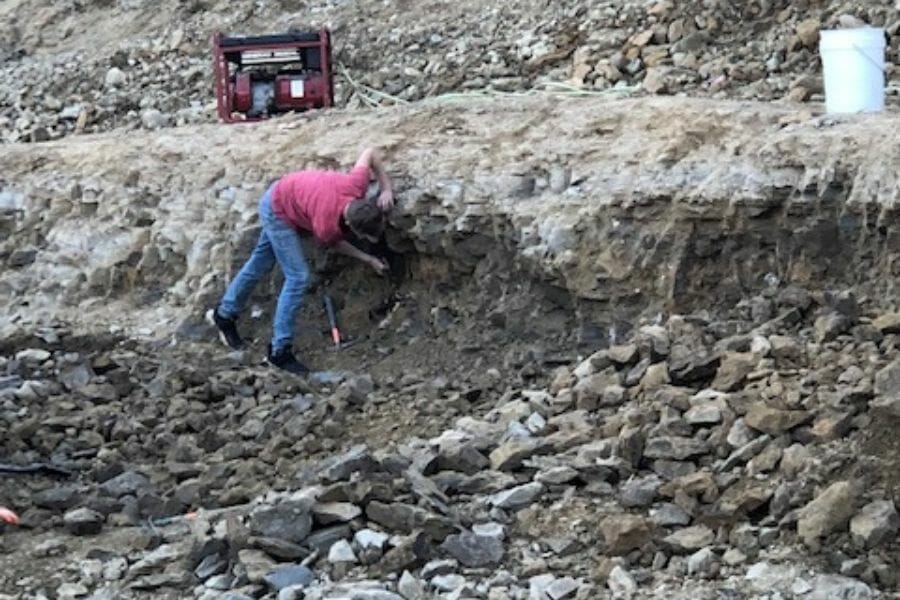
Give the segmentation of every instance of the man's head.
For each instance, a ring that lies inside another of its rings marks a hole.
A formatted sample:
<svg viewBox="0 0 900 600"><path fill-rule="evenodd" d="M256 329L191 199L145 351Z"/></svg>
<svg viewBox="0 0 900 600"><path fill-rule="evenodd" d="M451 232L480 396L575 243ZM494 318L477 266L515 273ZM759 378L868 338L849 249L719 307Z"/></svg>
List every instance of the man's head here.
<svg viewBox="0 0 900 600"><path fill-rule="evenodd" d="M376 204L362 199L357 199L348 204L344 214L348 226L354 234L371 242L377 242L384 231L384 219L383 214Z"/></svg>

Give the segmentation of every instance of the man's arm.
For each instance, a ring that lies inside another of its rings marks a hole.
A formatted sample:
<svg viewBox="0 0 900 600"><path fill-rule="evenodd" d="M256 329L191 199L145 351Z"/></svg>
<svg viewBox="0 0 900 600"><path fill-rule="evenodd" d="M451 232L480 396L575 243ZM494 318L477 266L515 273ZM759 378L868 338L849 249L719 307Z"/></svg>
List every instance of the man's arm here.
<svg viewBox="0 0 900 600"><path fill-rule="evenodd" d="M365 252L360 250L346 240L342 240L334 246L335 251L343 255L351 257L370 265L378 273L382 275L388 266L380 259Z"/></svg>
<svg viewBox="0 0 900 600"><path fill-rule="evenodd" d="M357 161L355 166L363 166L370 169L374 172L381 191L378 201L379 207L385 212L391 209L394 204L392 182L384 167L382 154L377 148L371 147L367 147L361 154Z"/></svg>

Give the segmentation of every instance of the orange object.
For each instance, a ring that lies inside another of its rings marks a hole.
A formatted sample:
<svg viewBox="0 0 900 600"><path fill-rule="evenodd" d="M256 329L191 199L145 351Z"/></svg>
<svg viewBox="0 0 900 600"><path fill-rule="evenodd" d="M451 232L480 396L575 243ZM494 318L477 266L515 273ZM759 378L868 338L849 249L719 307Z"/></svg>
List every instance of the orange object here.
<svg viewBox="0 0 900 600"><path fill-rule="evenodd" d="M5 507L0 506L0 521L10 524L17 525L19 524L19 518L14 512L10 510Z"/></svg>

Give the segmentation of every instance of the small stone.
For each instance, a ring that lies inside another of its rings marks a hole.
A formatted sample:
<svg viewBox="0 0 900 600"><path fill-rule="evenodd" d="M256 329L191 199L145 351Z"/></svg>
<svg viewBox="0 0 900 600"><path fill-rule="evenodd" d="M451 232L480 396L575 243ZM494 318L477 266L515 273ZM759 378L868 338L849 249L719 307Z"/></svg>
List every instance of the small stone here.
<svg viewBox="0 0 900 600"><path fill-rule="evenodd" d="M319 503L313 506L312 513L317 523L324 525L328 525L334 523L342 523L351 521L362 514L362 510L355 504L343 502L333 502L329 503Z"/></svg>
<svg viewBox="0 0 900 600"><path fill-rule="evenodd" d="M105 76L105 83L107 87L119 87L123 85L127 82L127 76L122 70L116 67L112 67L107 72Z"/></svg>
<svg viewBox="0 0 900 600"><path fill-rule="evenodd" d="M49 351L41 349L25 349L27 350L22 350L16 353L15 357L17 361L28 364L40 364L50 359L52 355Z"/></svg>
<svg viewBox="0 0 900 600"><path fill-rule="evenodd" d="M881 412L893 416L900 417L900 358L875 373L874 389L876 396L872 403L873 408L877 408Z"/></svg>
<svg viewBox="0 0 900 600"><path fill-rule="evenodd" d="M793 478L800 474L810 463L811 454L808 448L800 444L793 444L783 451L779 469L790 478Z"/></svg>
<svg viewBox="0 0 900 600"><path fill-rule="evenodd" d="M423 529L432 534L435 539L442 539L452 528L447 519L442 516L418 506L399 502L385 503L378 501L370 501L366 508L366 515L370 521L377 523L389 530L408 533L418 529Z"/></svg>
<svg viewBox="0 0 900 600"><path fill-rule="evenodd" d="M448 536L441 546L447 552L462 564L469 567L483 567L496 564L502 560L504 553L503 541L495 537L482 536L471 532L464 532Z"/></svg>
<svg viewBox="0 0 900 600"><path fill-rule="evenodd" d="M679 526L681 527L689 525L692 519L690 514L676 504L672 503L663 503L650 510L650 518L657 526L666 527Z"/></svg>
<svg viewBox="0 0 900 600"><path fill-rule="evenodd" d="M282 539L265 537L251 536L247 540L249 545L264 551L269 555L275 558L287 561L294 561L305 558L310 554L309 550L302 546Z"/></svg>
<svg viewBox="0 0 900 600"><path fill-rule="evenodd" d="M716 556L710 548L704 548L689 556L687 563L687 569L688 575L695 575L706 576L713 575L716 562Z"/></svg>
<svg viewBox="0 0 900 600"><path fill-rule="evenodd" d="M135 495L140 491L144 490L150 487L150 480L144 475L135 471L126 471L102 483L98 488L101 493L114 498L120 498L127 495Z"/></svg>
<svg viewBox="0 0 900 600"><path fill-rule="evenodd" d="M639 478L631 478L620 486L620 501L623 506L627 508L631 508L646 507L651 505L655 499L663 482L655 474L650 476Z"/></svg>
<svg viewBox="0 0 900 600"><path fill-rule="evenodd" d="M797 578L791 585L790 590L796 597L804 596L810 592L813 588L807 580L803 578Z"/></svg>
<svg viewBox="0 0 900 600"><path fill-rule="evenodd" d="M723 356L720 364L717 370L715 379L711 385L712 388L723 392L730 392L739 388L743 383L748 375L753 372L758 361L757 355L750 353L744 353L728 352Z"/></svg>
<svg viewBox="0 0 900 600"><path fill-rule="evenodd" d="M844 576L853 577L859 577L865 572L867 564L865 560L861 559L850 559L842 561L840 569L840 574ZM811 585L810 588L807 592L812 590Z"/></svg>
<svg viewBox="0 0 900 600"><path fill-rule="evenodd" d="M735 448L739 448L747 444L757 437L757 433L750 429L743 418L738 418L734 423L730 429L726 440L731 447Z"/></svg>
<svg viewBox="0 0 900 600"><path fill-rule="evenodd" d="M562 600L575 597L580 587L578 582L573 577L562 577L554 580L545 590L546 595L552 600Z"/></svg>
<svg viewBox="0 0 900 600"><path fill-rule="evenodd" d="M770 407L764 402L757 402L751 406L745 417L746 424L756 430L775 436L780 435L808 421L811 417L809 412L801 410L782 410Z"/></svg>
<svg viewBox="0 0 900 600"><path fill-rule="evenodd" d="M489 522L487 523L483 523L473 524L472 531L476 536L489 537L499 540L503 540L505 537L505 529L502 524L494 522Z"/></svg>
<svg viewBox="0 0 900 600"><path fill-rule="evenodd" d="M285 540L292 543L300 543L307 537L312 527L312 517L310 513L312 506L312 501L307 499L283 501L274 506L259 509L252 513L250 519L250 530L261 536Z"/></svg>
<svg viewBox="0 0 900 600"><path fill-rule="evenodd" d="M550 168L548 176L549 180L548 183L551 191L555 193L560 193L566 190L569 186L571 179L571 170L567 168L557 165L555 165Z"/></svg>
<svg viewBox="0 0 900 600"><path fill-rule="evenodd" d="M219 574L211 577L204 582L204 587L210 589L220 591L226 591L230 589L235 579L230 574Z"/></svg>
<svg viewBox="0 0 900 600"><path fill-rule="evenodd" d="M900 526L900 518L892 500L882 500L869 503L855 516L850 520L850 530L854 540L859 544L865 547L870 548L877 546L890 539L894 538Z"/></svg>
<svg viewBox="0 0 900 600"><path fill-rule="evenodd" d="M33 248L21 248L12 251L7 260L8 266L12 268L20 268L34 263L37 257L37 249Z"/></svg>
<svg viewBox="0 0 900 600"><path fill-rule="evenodd" d="M204 581L215 575L221 574L228 568L228 561L219 554L211 554L204 557L194 570L194 575L202 581Z"/></svg>
<svg viewBox="0 0 900 600"><path fill-rule="evenodd" d="M674 552L684 554L691 553L710 545L715 541L715 535L713 531L704 525L697 525L676 531L665 538L661 541Z"/></svg>
<svg viewBox="0 0 900 600"><path fill-rule="evenodd" d="M82 113L83 109L82 104L77 103L65 106L59 113L60 120L69 121L74 121L79 118Z"/></svg>
<svg viewBox="0 0 900 600"><path fill-rule="evenodd" d="M421 577L425 579L430 579L438 575L446 574L456 572L458 569L459 564L456 560L450 559L439 559L430 561L421 568Z"/></svg>
<svg viewBox="0 0 900 600"><path fill-rule="evenodd" d="M900 312L895 312L882 315L876 318L872 321L872 325L878 329L881 333L886 335L891 334L900 334Z"/></svg>
<svg viewBox="0 0 900 600"><path fill-rule="evenodd" d="M536 482L533 482L499 492L490 497L490 504L498 508L507 509L517 509L533 503L538 498L542 495L545 490L544 486L540 483Z"/></svg>
<svg viewBox="0 0 900 600"><path fill-rule="evenodd" d="M710 451L706 442L697 439L691 438L672 436L652 438L648 441L644 450L644 455L649 458L653 458L683 460L696 456L706 454Z"/></svg>
<svg viewBox="0 0 900 600"><path fill-rule="evenodd" d="M779 366L783 365L786 366L796 365L800 362L803 355L803 351L797 340L789 336L772 335L768 338L771 345L771 355Z"/></svg>
<svg viewBox="0 0 900 600"><path fill-rule="evenodd" d="M818 343L822 343L834 340L840 335L848 332L852 325L851 320L845 316L835 312L831 312L816 319L814 326L814 335L815 339Z"/></svg>
<svg viewBox="0 0 900 600"><path fill-rule="evenodd" d="M500 471L508 471L517 469L521 466L522 461L536 453L540 445L539 441L529 438L525 439L516 439L502 444L490 453L491 468Z"/></svg>
<svg viewBox="0 0 900 600"><path fill-rule="evenodd" d="M800 510L797 526L799 535L806 545L812 547L818 547L820 538L845 527L854 513L854 492L850 483L845 481L839 481L830 486Z"/></svg>
<svg viewBox="0 0 900 600"><path fill-rule="evenodd" d="M471 475L490 467L490 461L479 450L469 443L454 443L441 448L436 457L435 464L436 470L457 471Z"/></svg>
<svg viewBox="0 0 900 600"><path fill-rule="evenodd" d="M548 485L562 485L570 482L579 477L579 472L574 468L567 466L557 466L537 473L534 478L535 481Z"/></svg>
<svg viewBox="0 0 900 600"><path fill-rule="evenodd" d="M308 568L302 565L296 564L279 565L269 571L263 578L264 582L273 590L278 591L288 587L309 586L315 579L314 573ZM252 582L254 578L250 578Z"/></svg>
<svg viewBox="0 0 900 600"><path fill-rule="evenodd" d="M431 585L440 592L453 592L461 588L466 584L466 580L464 576L457 574L448 574L435 577L431 580Z"/></svg>
<svg viewBox="0 0 900 600"><path fill-rule="evenodd" d="M424 562L430 556L433 551L430 537L423 533L420 533L398 540L392 549L388 551L371 572L377 576L385 576L392 573L401 573L406 569L411 569Z"/></svg>
<svg viewBox="0 0 900 600"><path fill-rule="evenodd" d="M546 598L546 591L556 578L554 575L547 573L543 573L529 578L529 598Z"/></svg>
<svg viewBox="0 0 900 600"><path fill-rule="evenodd" d="M819 575L811 581L812 590L806 598L810 600L870 600L876 597L870 587L860 581L836 575Z"/></svg>
<svg viewBox="0 0 900 600"><path fill-rule="evenodd" d="M87 587L80 583L64 583L56 589L57 598L61 600L70 600L83 597L88 595L89 591Z"/></svg>
<svg viewBox="0 0 900 600"><path fill-rule="evenodd" d="M77 486L62 486L47 489L37 493L32 498L33 503L39 507L51 510L67 510L75 506L80 501L81 495Z"/></svg>
<svg viewBox="0 0 900 600"><path fill-rule="evenodd" d="M169 116L156 109L147 109L141 113L141 122L145 128L153 130L163 128L169 125L171 120Z"/></svg>
<svg viewBox="0 0 900 600"><path fill-rule="evenodd" d="M358 560L349 543L345 540L339 540L332 545L328 554L328 560L333 564L338 564L345 563L354 564L358 562Z"/></svg>
<svg viewBox="0 0 900 600"><path fill-rule="evenodd" d="M612 593L614 598L620 598L626 600L630 600L637 592L637 584L629 572L617 564L610 572L607 581L607 585Z"/></svg>
<svg viewBox="0 0 900 600"><path fill-rule="evenodd" d="M536 412L531 414L524 424L531 434L535 435L539 435L546 429L547 423L546 419L538 413Z"/></svg>
<svg viewBox="0 0 900 600"><path fill-rule="evenodd" d="M721 422L724 409L724 401L718 400L713 401L698 403L685 413L684 418L686 422L692 425L708 426L717 424Z"/></svg>
<svg viewBox="0 0 900 600"><path fill-rule="evenodd" d="M338 456L332 457L323 462L321 469L321 477L327 482L335 482L349 479L352 474L358 472L367 473L372 471L377 468L377 464L373 458L365 445L358 445L351 448L343 454Z"/></svg>
<svg viewBox="0 0 900 600"><path fill-rule="evenodd" d="M105 517L98 512L88 508L80 508L67 512L64 516L64 521L68 530L75 535L81 536L98 534L102 529Z"/></svg>
<svg viewBox="0 0 900 600"><path fill-rule="evenodd" d="M251 583L262 583L266 581L266 577L276 566L277 563L260 550L244 549L238 551L238 560L244 567L248 578Z"/></svg>
<svg viewBox="0 0 900 600"><path fill-rule="evenodd" d="M350 404L355 405L360 405L366 402L374 390L374 380L369 374L354 376L340 384L338 389L335 394L336 399L345 401Z"/></svg>
<svg viewBox="0 0 900 600"><path fill-rule="evenodd" d="M318 529L311 534L303 541L303 545L313 550L317 550L322 554L327 553L331 546L336 542L341 539L349 538L352 533L349 525L345 524L338 524Z"/></svg>
<svg viewBox="0 0 900 600"><path fill-rule="evenodd" d="M51 538L35 545L31 553L32 556L37 557L43 557L58 556L66 552L68 548L66 544L63 540L56 538Z"/></svg>
<svg viewBox="0 0 900 600"><path fill-rule="evenodd" d="M680 345L674 345L668 361L668 372L672 382L677 385L685 385L707 380L713 377L717 371L720 364L720 358L718 354L703 349L697 350Z"/></svg>
<svg viewBox="0 0 900 600"><path fill-rule="evenodd" d="M550 537L545 539L546 544L555 555L562 557L571 555L581 550L584 546L577 539L569 537Z"/></svg>
<svg viewBox="0 0 900 600"><path fill-rule="evenodd" d="M747 560L747 556L742 552L735 548L730 548L725 551L722 558L724 563L730 566L736 566L742 564Z"/></svg>
<svg viewBox="0 0 900 600"><path fill-rule="evenodd" d="M356 532L354 539L358 546L364 550L375 549L379 551L383 549L389 538L387 534L370 529L363 529Z"/></svg>
<svg viewBox="0 0 900 600"><path fill-rule="evenodd" d="M409 571L404 571L398 583L398 591L405 600L428 600L429 597L426 591L425 583L411 574Z"/></svg>
<svg viewBox="0 0 900 600"><path fill-rule="evenodd" d="M799 573L797 567L792 565L774 564L766 562L760 562L750 566L746 572L745 578L749 581L752 588L759 592L771 592L772 590L783 589L787 587L798 577Z"/></svg>
<svg viewBox="0 0 900 600"><path fill-rule="evenodd" d="M635 549L639 549L652 538L652 527L645 519L636 515L622 514L608 516L601 521L599 526L606 544L606 553L612 555L623 555Z"/></svg>
<svg viewBox="0 0 900 600"><path fill-rule="evenodd" d="M637 337L637 344L642 355L651 357L655 360L664 358L669 355L670 345L669 335L665 327L658 325L647 325L642 327L638 330Z"/></svg>
<svg viewBox="0 0 900 600"><path fill-rule="evenodd" d="M771 343L767 337L757 335L752 338L750 347L750 351L760 357L768 357L773 349Z"/></svg>
<svg viewBox="0 0 900 600"><path fill-rule="evenodd" d="M816 49L819 36L819 32L821 28L821 22L815 18L811 18L801 21L796 27L796 33L798 38L802 45L809 49Z"/></svg>

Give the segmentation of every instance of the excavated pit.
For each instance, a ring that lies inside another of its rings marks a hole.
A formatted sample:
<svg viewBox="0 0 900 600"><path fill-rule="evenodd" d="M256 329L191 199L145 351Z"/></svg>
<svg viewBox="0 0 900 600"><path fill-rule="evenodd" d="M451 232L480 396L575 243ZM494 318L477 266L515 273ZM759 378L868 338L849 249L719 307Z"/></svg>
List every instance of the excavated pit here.
<svg viewBox="0 0 900 600"><path fill-rule="evenodd" d="M470 580L472 597L521 597L538 574L577 578L578 598L599 598L624 580L612 567L627 570L639 597L746 597L807 583L819 594L893 592L900 551L892 537L859 543L843 514L899 495L889 424L897 417L900 247L897 223L899 146L880 135L900 124L896 114L835 119L770 105L673 99L614 101L545 98L458 105L436 102L375 112L340 111L246 127L207 126L125 136L112 133L43 144L7 146L0 159L2 325L0 331L0 458L13 462L51 461L76 473L70 480L37 475L0 478L0 502L21 512L24 529L5 528L0 547L0 590L30 598L40 593L94 597L219 598L194 570L205 556L220 556L235 593L276 598L251 565L260 549L286 563L320 549L314 572L352 587L308 597L371 597L351 586L368 576L390 591L406 569L439 590L420 570L427 560L459 556L442 545L450 532L497 520L507 529L501 561L457 567ZM399 190L385 249L393 269L386 279L310 247L316 282L301 316L296 349L334 382L286 378L261 364L278 277L261 285L241 326L253 340L246 353L226 353L203 318L255 242L257 197L274 177L292 168L348 166L362 143L383 144ZM328 501L358 506L354 517L316 517L313 538L291 546L261 539L255 520L210 515L210 528L152 524L153 519L240 505L311 487L323 484ZM395 535L384 556L356 568L328 560L330 544L368 526ZM820 536L798 536L797 522L822 490L847 479L861 490L853 499L815 509L838 514ZM320 297L325 288L339 301L344 329L361 342L342 352L331 351ZM797 570L756 583L744 580L748 565L769 563ZM494 497L508 489L538 485L544 495L509 507ZM103 527L98 536L63 517L81 506L93 510ZM650 513L675 506L691 523L650 521ZM706 548L713 554L700 571L687 560ZM514 461L502 457L517 443L535 446ZM323 476L339 455L348 471ZM690 530L702 544L671 539ZM500 563L513 579L490 570Z"/></svg>

